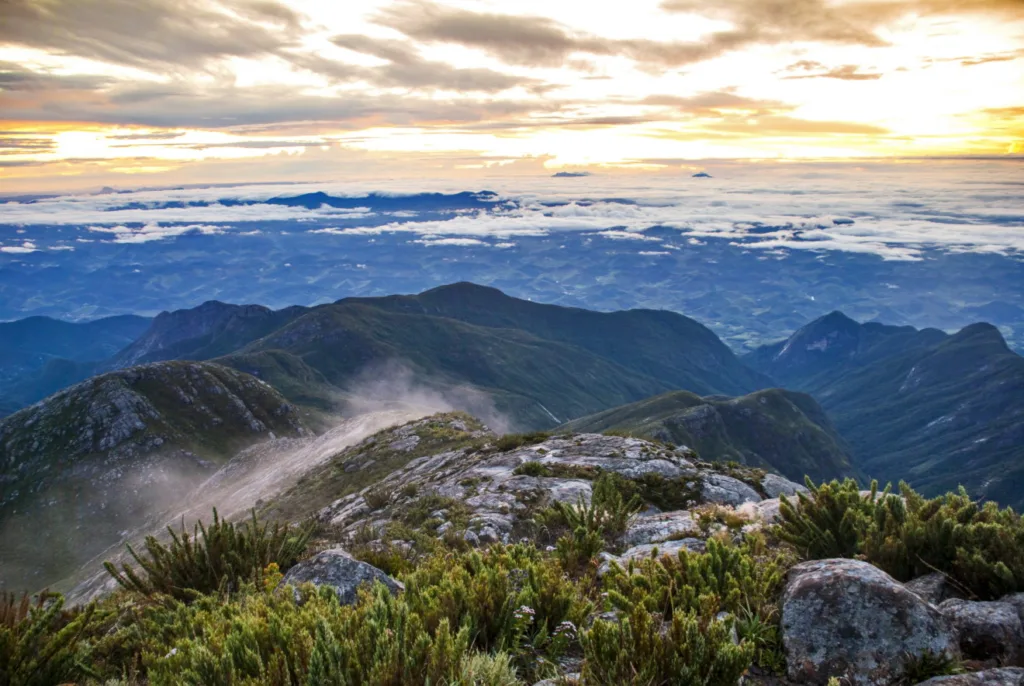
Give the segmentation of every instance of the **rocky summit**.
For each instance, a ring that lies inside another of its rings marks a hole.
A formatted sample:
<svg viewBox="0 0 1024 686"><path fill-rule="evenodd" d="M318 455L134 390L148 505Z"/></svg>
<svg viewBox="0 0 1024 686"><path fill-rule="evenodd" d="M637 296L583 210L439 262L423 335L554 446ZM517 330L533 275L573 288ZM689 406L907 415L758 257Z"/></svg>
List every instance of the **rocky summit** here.
<svg viewBox="0 0 1024 686"><path fill-rule="evenodd" d="M444 412L405 421L394 411L350 420L346 432L402 421L347 443L328 436L307 439L311 459L282 452L277 465L290 476L260 471L255 487L246 471L271 465L273 452L298 439L279 439L241 453L206 483L209 493L259 495L248 518L212 516L202 525L158 531L107 562L105 574L88 578L69 596L79 607L68 611L51 599L45 615L5 594L6 611L28 647L40 643L68 665L59 673L89 684L131 673L137 684L433 683L510 686L697 684L929 686L1021 685L1024 662L1024 520L1011 510L972 502L964 492L928 500L906 487L899 493L863 489L854 481L800 485L764 468L704 461L688 446L624 435L568 432L499 435L465 412ZM177 376L196 382L200 371L182 367ZM89 658L89 672L73 666Z"/></svg>

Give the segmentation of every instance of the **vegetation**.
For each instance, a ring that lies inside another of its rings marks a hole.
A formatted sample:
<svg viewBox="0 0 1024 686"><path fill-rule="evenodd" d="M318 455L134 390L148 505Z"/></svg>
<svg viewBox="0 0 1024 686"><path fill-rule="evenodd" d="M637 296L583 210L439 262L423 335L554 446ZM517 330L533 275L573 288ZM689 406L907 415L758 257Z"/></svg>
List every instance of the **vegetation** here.
<svg viewBox="0 0 1024 686"><path fill-rule="evenodd" d="M147 595L162 594L181 600L190 600L198 594L236 590L246 583L260 583L265 570L272 564L277 571L284 571L296 563L307 545L311 532L310 526L298 530L275 523L271 529L268 523L260 523L254 510L250 520L240 525L221 519L214 508L212 525L207 527L199 520L190 536L183 523L179 533L168 527L171 540L169 547L153 536L146 537L145 554L140 555L129 544L128 551L139 567L138 571L128 564L123 564L120 571L110 562L105 563L106 569L123 588Z"/></svg>
<svg viewBox="0 0 1024 686"><path fill-rule="evenodd" d="M856 483L851 480L815 486L808 478L809 494L798 494L797 504L783 498L780 510L782 521L778 528L779 537L793 544L806 559L829 557L862 557L902 581L935 571L943 573L955 587L969 595L981 599L994 599L1009 593L1024 591L1024 519L1011 508L1000 509L994 502L980 504L971 500L964 490L930 499L924 498L904 483L900 483L899 496L890 493L888 487L880 493L875 482L868 494L862 496Z"/></svg>
<svg viewBox="0 0 1024 686"><path fill-rule="evenodd" d="M81 640L85 632L92 627L96 607L92 605L81 611L69 612L63 610L63 598L58 595L41 594L33 604L27 593L19 599L12 593L0 593L0 686L46 686L63 682L82 670L88 656L88 645Z"/></svg>
<svg viewBox="0 0 1024 686"><path fill-rule="evenodd" d="M543 442L552 436L549 432L539 431L527 433L506 434L497 439L494 444L495 449L501 452L505 452L517 449L526 446L533 445Z"/></svg>
<svg viewBox="0 0 1024 686"><path fill-rule="evenodd" d="M810 485L811 493L782 504L782 523L766 533L712 534L703 553L685 551L631 561L598 577L593 560L598 552L613 547L642 501L637 483L606 472L595 478L590 503L554 504L537 512L563 528L553 550L523 543L470 551L462 538L432 535L433 513L442 508L453 519L465 518L460 501L429 494L398 501L390 530L358 532L351 548L403 581L405 591L394 596L382 585L362 588L354 605L341 605L332 589L280 587L283 572L298 559L309 533L252 520L236 526L215 516L212 526L172 533L169 545L147 540L147 555L133 554L140 569L108 567L124 589L82 610L66 612L59 597L44 596L34 603L5 595L0 612L0 686L11 684L251 684L445 684L449 686L513 686L580 670L584 684L726 686L755 666L763 673L783 673L779 604L787 569L802 556L860 556L903 579L936 569L981 599L1019 590L1024 524L1012 510L973 503L962 492L926 500L902 484L899 496L875 486L863 495L852 481ZM926 655L907 665L914 680L958 671L959 663ZM369 545L380 540L411 541L412 547ZM709 521L728 524L725 512L707 511Z"/></svg>

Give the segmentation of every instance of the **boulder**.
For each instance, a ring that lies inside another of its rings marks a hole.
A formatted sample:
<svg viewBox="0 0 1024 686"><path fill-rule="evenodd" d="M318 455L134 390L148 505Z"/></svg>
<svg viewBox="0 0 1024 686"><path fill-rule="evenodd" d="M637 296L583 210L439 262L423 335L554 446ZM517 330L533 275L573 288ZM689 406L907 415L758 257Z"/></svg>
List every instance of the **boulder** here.
<svg viewBox="0 0 1024 686"><path fill-rule="evenodd" d="M930 655L959 657L957 637L947 618L937 609L877 568L865 562L846 559L830 559L803 563L791 568L782 601L782 634L790 678L795 681L826 685L830 677L838 677L844 683L868 685L889 684L903 677L907 660Z"/></svg>
<svg viewBox="0 0 1024 686"><path fill-rule="evenodd" d="M947 577L943 574L936 572L913 579L906 583L905 587L930 603L937 605L955 596L955 591L948 582Z"/></svg>
<svg viewBox="0 0 1024 686"><path fill-rule="evenodd" d="M289 569L282 580L281 585L297 586L308 582L318 587L327 586L334 588L342 605L356 602L358 589L364 584L371 584L377 581L381 582L394 594L404 589L403 585L372 565L357 560L341 549L331 549L320 552L310 559L302 562Z"/></svg>
<svg viewBox="0 0 1024 686"><path fill-rule="evenodd" d="M1013 667L1009 668L994 669L977 672L937 677L922 682L919 686L1024 686L1024 669Z"/></svg>
<svg viewBox="0 0 1024 686"><path fill-rule="evenodd" d="M704 501L719 504L737 506L747 502L758 502L763 499L753 488L739 480L722 474L704 474L701 494Z"/></svg>
<svg viewBox="0 0 1024 686"><path fill-rule="evenodd" d="M700 533L700 528L689 511L682 510L672 512L643 515L638 516L631 521L625 533L624 539L627 546L634 546L659 542L681 534L688 534L696 536Z"/></svg>
<svg viewBox="0 0 1024 686"><path fill-rule="evenodd" d="M777 498L781 495L785 495L790 498L795 497L798 492L802 492L806 493L808 489L804 486L796 483L776 474L769 473L765 475L761 482L761 488L768 498Z"/></svg>
<svg viewBox="0 0 1024 686"><path fill-rule="evenodd" d="M1022 624L1024 624L1024 593L1017 593L1015 594L1007 595L1000 599L1000 602L1008 603L1016 608Z"/></svg>
<svg viewBox="0 0 1024 686"><path fill-rule="evenodd" d="M951 599L939 604L939 610L949 618L959 637L960 648L965 658L983 661L995 660L1001 665L1021 665L1024 660L1024 630L1016 607L1007 602L983 602Z"/></svg>

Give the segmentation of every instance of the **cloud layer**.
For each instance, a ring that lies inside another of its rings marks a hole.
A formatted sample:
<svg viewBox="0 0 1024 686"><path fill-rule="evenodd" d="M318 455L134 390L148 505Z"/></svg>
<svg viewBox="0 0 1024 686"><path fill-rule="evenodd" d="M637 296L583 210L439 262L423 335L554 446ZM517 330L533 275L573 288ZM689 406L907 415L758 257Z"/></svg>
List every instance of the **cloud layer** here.
<svg viewBox="0 0 1024 686"><path fill-rule="evenodd" d="M1024 161L996 163L983 161L901 165L877 164L858 167L717 164L709 180L686 176L588 177L581 189L579 179L493 179L499 198L490 209L403 209L375 205L369 191L402 195L425 191L453 192L464 189L428 182L380 187L338 184L220 187L96 195L65 196L0 204L0 224L18 229L2 241L8 254L73 247L66 230L57 241L49 227L67 227L77 240L134 243L170 239L187 234L239 234L282 230L366 240L382 234L407 234L417 244L461 248L503 245L516 239L575 232L657 255L668 234L698 242L709 239L732 241L738 249L834 251L875 254L891 260L917 260L928 249L1024 255L1024 192L1018 181ZM265 202L272 198L323 191L335 196L359 198L354 208L335 208L325 204L313 209ZM419 207L415 194L407 200L410 208Z"/></svg>

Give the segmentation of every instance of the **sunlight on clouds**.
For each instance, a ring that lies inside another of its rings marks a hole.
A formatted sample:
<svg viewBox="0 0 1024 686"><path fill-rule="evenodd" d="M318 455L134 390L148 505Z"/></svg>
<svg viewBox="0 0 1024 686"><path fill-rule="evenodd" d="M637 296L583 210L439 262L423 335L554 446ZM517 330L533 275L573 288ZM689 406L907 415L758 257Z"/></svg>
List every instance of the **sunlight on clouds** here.
<svg viewBox="0 0 1024 686"><path fill-rule="evenodd" d="M773 27L757 24L756 3L678 3L688 11L666 11L665 0L635 0L627 5L603 5L581 0L522 0L514 4L492 0L288 0L268 14L252 13L233 0L210 3L215 21L208 35L174 35L190 52L178 55L155 34L141 46L135 35L90 34L91 26L74 27L81 53L55 47L61 35L0 41L0 123L1 178L7 181L78 173L76 165L92 174L157 174L182 167L265 157L267 178L295 173L298 164L321 165L358 156L389 169L395 154L419 158L433 170L486 169L520 159L544 159L547 166L655 166L705 158L850 158L873 156L1021 153L1021 120L988 113L1024 106L1024 13L885 12L857 38L830 39L814 33L816 1L800 2ZM174 6L159 20L152 31L175 28ZM453 21L435 34L416 21ZM824 4L836 11L862 3L848 1ZM162 46L139 60L130 51ZM880 12L903 1L877 3Z"/></svg>

